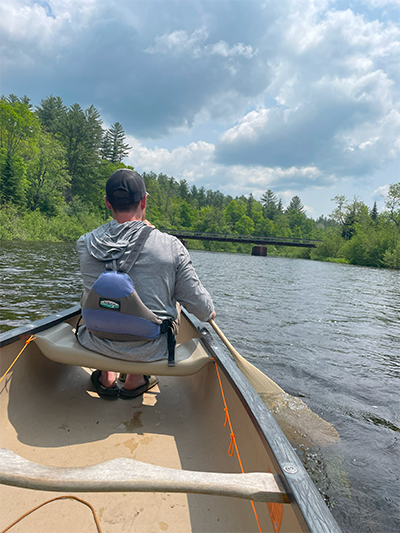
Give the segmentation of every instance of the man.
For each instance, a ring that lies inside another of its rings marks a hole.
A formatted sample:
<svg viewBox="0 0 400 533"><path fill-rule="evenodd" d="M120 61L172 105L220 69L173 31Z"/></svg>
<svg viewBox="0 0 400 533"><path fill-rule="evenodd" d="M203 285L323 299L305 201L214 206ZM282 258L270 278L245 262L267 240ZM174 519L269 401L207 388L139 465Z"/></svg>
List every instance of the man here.
<svg viewBox="0 0 400 533"><path fill-rule="evenodd" d="M127 169L119 169L110 176L106 184L105 204L112 214L113 220L82 236L77 243L77 252L79 257L84 286L81 302L83 309L90 296L92 287L101 274L107 269L121 270L137 252L149 225L145 218L146 200L147 196L144 180L137 172ZM201 283L193 267L187 250L177 238L153 229L148 235L134 264L127 272L143 304L161 320L170 319L174 321L178 320L177 302L204 322L215 317L212 299ZM162 334L153 340L112 340L116 337L101 338L83 323L78 332L78 340L85 348L114 358L135 361L153 361L168 357L168 335ZM101 397L121 397L127 399L137 397L155 385L157 381L156 377L128 374L124 386L120 390L116 383L116 372L96 371L92 375L92 382ZM119 320L119 314L111 315Z"/></svg>

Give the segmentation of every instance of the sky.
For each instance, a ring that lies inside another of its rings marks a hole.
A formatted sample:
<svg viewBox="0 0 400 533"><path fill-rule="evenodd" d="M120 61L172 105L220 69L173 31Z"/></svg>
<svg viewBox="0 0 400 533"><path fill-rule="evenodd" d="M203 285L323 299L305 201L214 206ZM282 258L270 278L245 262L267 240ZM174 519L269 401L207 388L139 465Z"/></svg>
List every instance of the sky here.
<svg viewBox="0 0 400 533"><path fill-rule="evenodd" d="M118 121L123 125L131 151L124 161L140 172L162 172L178 180L185 179L192 185L220 191L233 197L252 193L256 199L271 188L286 206L295 194L300 197L310 217L327 216L334 210L334 196L357 197L371 207L375 202L381 210L389 184L400 181L400 0L208 0L140 0L2 0L0 6L1 58L1 93L30 97L34 106L49 95L60 96L68 107L77 101L84 109L93 104L101 114L105 128Z"/></svg>

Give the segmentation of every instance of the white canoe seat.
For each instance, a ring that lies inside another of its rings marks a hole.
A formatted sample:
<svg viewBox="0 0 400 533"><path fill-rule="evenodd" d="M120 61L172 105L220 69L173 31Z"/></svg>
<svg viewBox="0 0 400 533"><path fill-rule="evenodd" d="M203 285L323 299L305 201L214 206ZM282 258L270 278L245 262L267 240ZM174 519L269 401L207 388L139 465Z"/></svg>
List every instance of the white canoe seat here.
<svg viewBox="0 0 400 533"><path fill-rule="evenodd" d="M157 466L127 458L120 458L91 466L72 468L46 466L28 461L6 448L0 448L0 484L42 491L73 492L168 492L195 493L236 497L261 502L273 502L288 503L289 499L278 475L270 473L258 473L232 474L181 470Z"/></svg>
<svg viewBox="0 0 400 533"><path fill-rule="evenodd" d="M195 374L212 361L198 339L191 339L177 346L175 356L175 367L168 367L167 359L153 362L133 362L113 358L88 350L80 345L75 336L72 326L66 323L62 323L54 327L37 334L35 341L44 356L53 361L65 364L123 373L153 375L168 375L181 376Z"/></svg>

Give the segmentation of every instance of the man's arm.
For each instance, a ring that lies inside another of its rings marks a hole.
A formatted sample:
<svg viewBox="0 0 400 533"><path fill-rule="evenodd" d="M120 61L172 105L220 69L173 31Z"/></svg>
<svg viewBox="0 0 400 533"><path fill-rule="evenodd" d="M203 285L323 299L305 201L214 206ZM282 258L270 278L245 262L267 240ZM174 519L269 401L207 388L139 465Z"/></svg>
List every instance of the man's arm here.
<svg viewBox="0 0 400 533"><path fill-rule="evenodd" d="M215 317L214 305L210 295L201 283L193 266L188 251L178 239L174 239L174 251L176 255L176 262L177 266L176 271L175 296L176 300L184 306L188 311L192 313L203 322Z"/></svg>

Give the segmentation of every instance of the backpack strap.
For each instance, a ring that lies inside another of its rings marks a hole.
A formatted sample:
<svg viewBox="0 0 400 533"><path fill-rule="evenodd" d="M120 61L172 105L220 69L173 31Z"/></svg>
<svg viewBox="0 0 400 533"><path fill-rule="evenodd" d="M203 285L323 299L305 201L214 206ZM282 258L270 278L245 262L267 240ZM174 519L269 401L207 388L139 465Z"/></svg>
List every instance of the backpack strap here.
<svg viewBox="0 0 400 533"><path fill-rule="evenodd" d="M169 319L163 321L160 327L160 333L162 334L167 333L168 353L168 366L171 367L175 366L175 352L176 340L174 332L175 325L173 320Z"/></svg>
<svg viewBox="0 0 400 533"><path fill-rule="evenodd" d="M75 336L77 340L79 340L78 337L79 328L80 328L83 317L82 316L82 309L81 312L75 328Z"/></svg>

